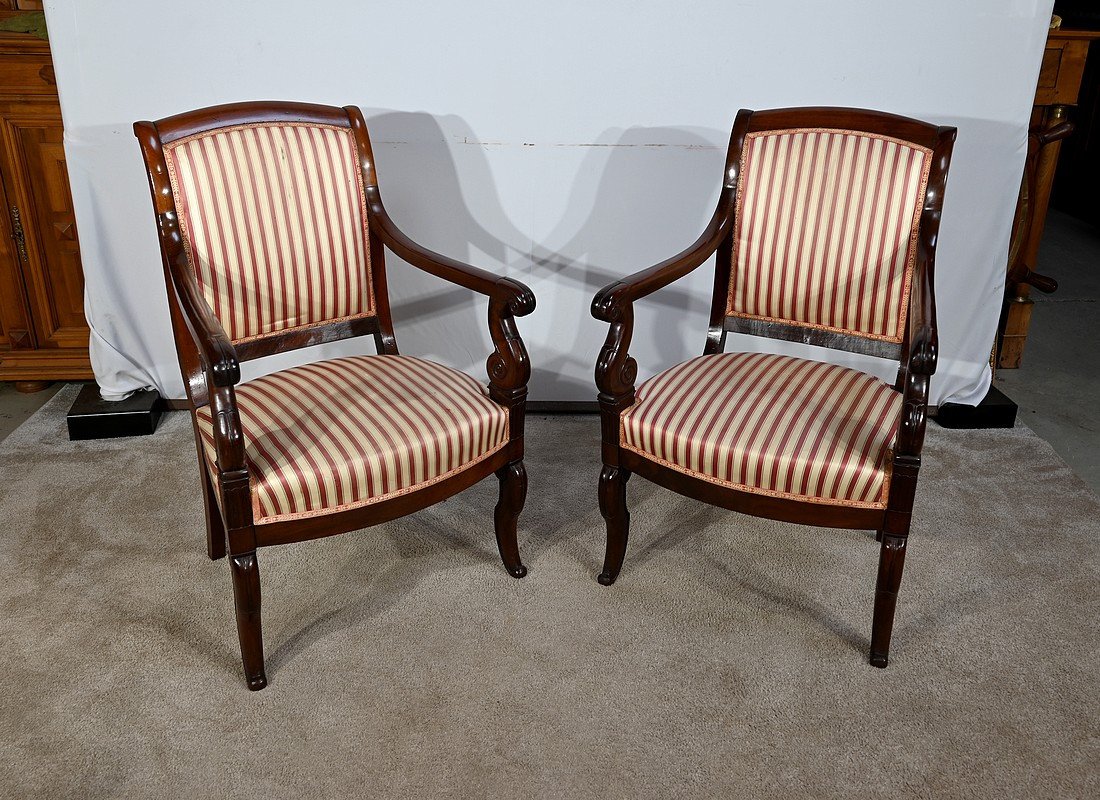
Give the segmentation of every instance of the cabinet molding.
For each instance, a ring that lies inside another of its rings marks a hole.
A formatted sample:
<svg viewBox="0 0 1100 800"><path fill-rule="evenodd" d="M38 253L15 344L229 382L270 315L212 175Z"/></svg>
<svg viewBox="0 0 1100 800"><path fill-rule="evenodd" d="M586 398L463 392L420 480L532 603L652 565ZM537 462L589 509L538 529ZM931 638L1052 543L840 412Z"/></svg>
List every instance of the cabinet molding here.
<svg viewBox="0 0 1100 800"><path fill-rule="evenodd" d="M0 216L0 358L0 380L18 382L23 388L54 380L88 380L93 378L88 352L89 329L83 311L84 282L80 260L78 236L65 163L62 121L48 43L27 34L0 33L0 197L5 211Z"/></svg>

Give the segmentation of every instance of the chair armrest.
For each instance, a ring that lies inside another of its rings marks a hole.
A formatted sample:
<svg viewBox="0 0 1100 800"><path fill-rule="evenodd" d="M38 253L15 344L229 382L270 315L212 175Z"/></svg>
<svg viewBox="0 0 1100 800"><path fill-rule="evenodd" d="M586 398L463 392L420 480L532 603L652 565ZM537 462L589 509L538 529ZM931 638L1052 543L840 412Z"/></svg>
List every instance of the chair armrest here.
<svg viewBox="0 0 1100 800"><path fill-rule="evenodd" d="M623 307L666 286L691 272L706 261L716 250L721 242L731 234L733 191L729 188L724 188L718 205L704 232L691 246L674 256L619 280L605 287L596 294L592 304L592 316L607 323L618 319Z"/></svg>
<svg viewBox="0 0 1100 800"><path fill-rule="evenodd" d="M512 409L511 422L513 439L522 436L522 404L526 397L530 371L529 358L513 317L529 315L535 309L535 298L531 289L522 283L464 263L422 247L401 231L384 208L377 186L367 186L366 193L370 212L369 223L373 232L397 255L415 267L455 284L489 297L488 326L495 349L486 362L490 395L495 401Z"/></svg>
<svg viewBox="0 0 1100 800"><path fill-rule="evenodd" d="M496 301L506 303L511 313L517 316L524 316L531 313L535 307L534 295L527 286L511 278L506 278L429 250L418 244L401 231L382 205L377 187L366 187L367 201L371 210L370 227L394 253L413 266L455 284L487 296Z"/></svg>
<svg viewBox="0 0 1100 800"><path fill-rule="evenodd" d="M173 283L180 305L184 320L203 363L203 369L210 385L216 387L230 387L240 382L240 365L235 349L220 323L203 297L186 261L186 257L182 252L177 259L173 269Z"/></svg>
<svg viewBox="0 0 1100 800"><path fill-rule="evenodd" d="M223 492L247 492L248 474L245 452L245 442L233 388L240 380L239 360L234 347L220 323L201 294L184 254L180 253L172 267L172 287L179 302L179 309L187 330L196 348L206 384L207 395L212 411L212 431ZM234 520L234 524L244 524L243 521Z"/></svg>
<svg viewBox="0 0 1100 800"><path fill-rule="evenodd" d="M610 284L596 294L590 311L596 319L610 323L610 329L596 364L595 375L601 403L609 410L616 411L624 409L633 403L637 363L627 354L633 331L633 302L648 295L686 275L705 262L731 233L734 189L725 185L713 215L702 235L689 247L679 254Z"/></svg>

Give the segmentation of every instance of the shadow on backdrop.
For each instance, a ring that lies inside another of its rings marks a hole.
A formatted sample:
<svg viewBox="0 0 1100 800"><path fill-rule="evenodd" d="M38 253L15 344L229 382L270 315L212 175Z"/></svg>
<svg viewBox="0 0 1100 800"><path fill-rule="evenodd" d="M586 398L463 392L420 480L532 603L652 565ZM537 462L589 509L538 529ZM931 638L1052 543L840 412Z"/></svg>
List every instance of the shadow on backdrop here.
<svg viewBox="0 0 1100 800"><path fill-rule="evenodd" d="M443 254L505 276L524 272L529 241L513 225L503 210L492 173L478 140L463 120L454 116L435 117L431 114L365 109L365 114L375 156L382 198L397 224L418 243ZM441 280L408 265L387 250L387 271L396 336L401 352L443 360L483 378L485 360L493 350L486 326L487 300L483 296ZM520 322L521 333L529 343L532 333L528 318Z"/></svg>
<svg viewBox="0 0 1100 800"><path fill-rule="evenodd" d="M635 128L606 130L595 145L587 146L562 217L545 241L532 247L535 275L558 286L544 304L550 307L549 329L571 336L571 345L559 345L548 359L539 364L539 390L554 398L570 398L579 394L594 401L596 393L592 372L607 326L591 318L589 307L596 292L610 283L678 253L697 239L713 211L722 184L727 132L695 128ZM643 373L657 371L703 351L713 274L711 260L690 277L639 302L632 352L657 353L657 358L640 358Z"/></svg>

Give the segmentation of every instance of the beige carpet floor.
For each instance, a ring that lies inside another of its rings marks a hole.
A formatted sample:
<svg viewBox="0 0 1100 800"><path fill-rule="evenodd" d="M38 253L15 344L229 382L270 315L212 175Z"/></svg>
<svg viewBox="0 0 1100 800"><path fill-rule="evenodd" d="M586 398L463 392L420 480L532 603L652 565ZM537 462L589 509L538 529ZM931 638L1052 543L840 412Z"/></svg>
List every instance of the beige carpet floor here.
<svg viewBox="0 0 1100 800"><path fill-rule="evenodd" d="M636 479L631 483L634 536L622 577L612 589L595 583L603 536L595 499L598 429L595 417L532 417L528 429L530 491L520 544L531 574L520 582L504 574L490 530L495 488L490 482L403 521L331 539L262 552L269 688L249 694L241 679L227 564L205 558L195 453L185 415L170 414L153 437L70 444L63 429L72 389L62 392L0 447L0 798L433 797L480 798L1094 798L1100 796L1100 501L1029 431L930 431L889 669L880 672L866 663L877 546L869 533L801 528L719 512Z"/></svg>

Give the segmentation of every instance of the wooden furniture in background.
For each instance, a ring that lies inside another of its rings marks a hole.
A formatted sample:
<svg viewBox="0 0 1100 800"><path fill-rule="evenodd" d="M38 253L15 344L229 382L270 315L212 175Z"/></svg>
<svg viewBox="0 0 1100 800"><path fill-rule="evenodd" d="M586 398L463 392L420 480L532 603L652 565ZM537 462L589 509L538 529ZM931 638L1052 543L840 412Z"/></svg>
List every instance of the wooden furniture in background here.
<svg viewBox="0 0 1100 800"><path fill-rule="evenodd" d="M62 121L48 42L28 34L0 32L0 199L3 203L0 243L0 380L14 381L17 389L34 392L55 380L92 380L88 351L89 330L83 313L84 289L75 221L65 164ZM0 11L0 19L9 19L17 15Z"/></svg>
<svg viewBox="0 0 1100 800"><path fill-rule="evenodd" d="M1017 368L1021 365L1034 302L1030 297L1031 287L1052 292L1058 284L1029 272L1036 264L1057 165L1070 109L1077 101L1090 43L1100 36L1099 32L1056 29L1050 31L1041 67L1029 129L1030 155L1022 186L1017 216L1014 224L1005 299L997 348L997 363L1000 368Z"/></svg>
<svg viewBox="0 0 1100 800"><path fill-rule="evenodd" d="M192 414L206 509L208 555L214 560L229 554L241 651L248 688L265 687L257 548L352 531L421 510L495 473L501 486L494 522L500 555L511 576L524 577L515 531L528 486L523 460L524 411L531 365L513 319L534 310L534 296L523 284L427 251L398 230L382 205L367 128L359 109L273 102L217 106L134 126L146 164L159 234L173 331ZM387 290L385 246L415 267L487 297L489 330L495 349L487 360L488 390L461 372L397 353ZM331 341L373 335L379 355L332 359L284 370L240 385L240 361Z"/></svg>
<svg viewBox="0 0 1100 800"><path fill-rule="evenodd" d="M606 556L599 583L612 585L621 570L628 538L627 479L634 473L691 498L751 515L808 525L876 530L881 543L869 662L885 668L905 554L925 429L929 381L938 364L933 274L940 213L956 129L873 111L831 108L740 111L734 124L718 206L702 237L683 253L605 287L593 300L592 315L612 325L595 369L601 409L603 470L599 482L599 503L608 528ZM633 303L693 271L717 252L710 327L702 356L662 372L635 390L636 364L627 352L633 332ZM857 370L786 356L723 352L729 331L821 346L899 360L897 379L892 386Z"/></svg>
<svg viewBox="0 0 1100 800"><path fill-rule="evenodd" d="M1094 54L1087 60L1076 109L1073 114L1074 135L1064 142L1059 157L1051 203L1052 207L1100 228L1100 141L1100 58ZM1100 9L1097 9L1096 17L1088 21L1093 28L1100 28Z"/></svg>

